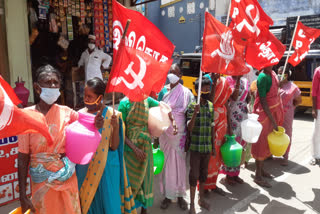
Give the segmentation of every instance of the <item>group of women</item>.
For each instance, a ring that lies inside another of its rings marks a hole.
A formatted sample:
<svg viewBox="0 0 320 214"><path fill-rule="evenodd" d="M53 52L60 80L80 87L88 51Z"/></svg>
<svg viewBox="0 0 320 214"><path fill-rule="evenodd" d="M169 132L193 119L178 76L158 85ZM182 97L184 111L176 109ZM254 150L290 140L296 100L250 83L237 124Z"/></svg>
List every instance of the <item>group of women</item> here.
<svg viewBox="0 0 320 214"><path fill-rule="evenodd" d="M20 200L23 211L30 209L36 213L136 213L136 208L141 207L141 213L146 213L148 207L153 205L153 175L152 140L148 130L148 112L150 107L158 106L159 102L149 97L140 102L132 102L127 98L122 100L117 111L102 104L106 85L98 77L87 81L84 94L85 108L79 111L95 114L95 125L101 134L102 139L89 165L74 165L65 155L65 128L70 124L78 119L78 113L67 107L55 104L60 94L59 90L61 81L60 73L49 64L38 69L34 89L40 98L40 102L29 108L44 114L51 134L54 141L54 145L48 145L44 137L37 133L27 134L19 136L19 144L18 165ZM245 77L221 77L215 74L207 76L211 79L212 97L215 113L215 143L216 151L220 151L220 147L223 143L225 134L236 134L237 140L244 148L244 162L248 161L252 155L256 160L256 171L255 182L259 185L266 187L271 185L262 178L272 176L263 169L263 161L271 155L267 143L267 135L279 125L283 125L291 138L294 108L301 100L299 88L288 80L289 72L285 73L285 80L279 82L278 77L271 67L267 67L260 73L257 82L257 91L250 90L250 84ZM208 177L205 188L222 193L216 185L217 177L220 172L227 175L225 179L228 184L233 185L244 181L239 177L240 167L231 168L224 165L221 156L218 152L209 162ZM263 130L258 142L251 147L241 139L240 123L247 118L248 110L248 103L255 98L253 113L259 114L259 121L263 126ZM26 195L26 187L29 164L32 184L32 202ZM172 134L176 135L178 131L171 111L168 116L172 123ZM289 147L282 164L287 166Z"/></svg>
<svg viewBox="0 0 320 214"><path fill-rule="evenodd" d="M54 141L54 145L48 145L43 137L37 133L27 134L19 136L19 164L18 168L20 189L20 200L23 211L30 209L36 213L112 213L116 214L125 213L136 213L136 209L141 207L141 213L146 213L147 208L153 205L153 165L151 137L148 131L148 113L150 107L158 106L159 102L149 97L140 102L132 102L127 98L122 100L119 106L119 112L103 104L103 99L106 86L102 80L98 78L91 79L86 82L84 97L85 108L79 111L95 115L95 126L101 134L101 141L90 163L86 165L77 165L71 162L65 155L65 130L67 126L78 119L78 113L68 107L55 104L60 95L61 77L59 72L49 64L37 69L37 78L34 84L35 92L40 96L40 102L29 108L44 114L51 134ZM26 195L27 175L30 171L32 186L32 202ZM172 122L173 135L177 134L177 129L171 111L168 115ZM30 170L28 169L30 163Z"/></svg>

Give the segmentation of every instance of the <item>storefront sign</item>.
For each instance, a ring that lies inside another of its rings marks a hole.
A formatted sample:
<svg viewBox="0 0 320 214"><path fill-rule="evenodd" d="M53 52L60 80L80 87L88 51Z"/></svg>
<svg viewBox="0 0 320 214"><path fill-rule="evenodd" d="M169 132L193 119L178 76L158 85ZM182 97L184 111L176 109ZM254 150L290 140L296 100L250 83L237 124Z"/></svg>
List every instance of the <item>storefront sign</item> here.
<svg viewBox="0 0 320 214"><path fill-rule="evenodd" d="M0 139L0 163L1 161L0 170L0 206L11 202L19 199L18 173L18 136L8 137L9 138ZM30 177L27 180L27 192L28 196L31 192L30 185Z"/></svg>

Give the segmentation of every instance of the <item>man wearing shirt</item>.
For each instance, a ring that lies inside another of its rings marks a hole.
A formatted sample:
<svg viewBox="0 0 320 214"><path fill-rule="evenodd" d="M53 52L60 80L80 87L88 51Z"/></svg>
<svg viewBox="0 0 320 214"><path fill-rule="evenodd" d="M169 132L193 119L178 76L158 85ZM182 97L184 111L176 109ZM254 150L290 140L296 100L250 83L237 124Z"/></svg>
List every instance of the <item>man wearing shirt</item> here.
<svg viewBox="0 0 320 214"><path fill-rule="evenodd" d="M83 52L79 61L78 64L79 67L84 68L85 72L85 82L86 82L90 79L97 77L103 80L102 72L105 72L106 70L109 66L112 58L101 50L96 47L95 44L96 37L92 35L89 35L88 38L89 38L88 49Z"/></svg>
<svg viewBox="0 0 320 214"><path fill-rule="evenodd" d="M319 88L320 80L320 67L319 67L315 69L314 75L312 83L312 99L313 103L312 110L312 115L314 118L314 130L312 140L312 154L313 158L310 163L312 165L319 164L320 162L320 135L320 86Z"/></svg>

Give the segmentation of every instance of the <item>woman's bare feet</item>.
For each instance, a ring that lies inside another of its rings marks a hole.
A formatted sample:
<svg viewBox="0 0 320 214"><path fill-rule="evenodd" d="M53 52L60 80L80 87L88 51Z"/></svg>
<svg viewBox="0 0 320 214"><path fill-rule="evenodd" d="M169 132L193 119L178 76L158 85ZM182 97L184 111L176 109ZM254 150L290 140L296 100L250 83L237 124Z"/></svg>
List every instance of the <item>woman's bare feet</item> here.
<svg viewBox="0 0 320 214"><path fill-rule="evenodd" d="M262 187L271 188L272 186L266 181L261 178L260 179L256 178L254 180L255 183Z"/></svg>
<svg viewBox="0 0 320 214"><path fill-rule="evenodd" d="M205 209L209 211L210 211L210 205L204 200L199 199L198 203L200 207Z"/></svg>
<svg viewBox="0 0 320 214"><path fill-rule="evenodd" d="M243 184L244 182L245 181L238 176L235 176L234 179L234 181L240 184Z"/></svg>
<svg viewBox="0 0 320 214"><path fill-rule="evenodd" d="M193 202L191 205L190 203L190 207L189 214L196 214L196 212L195 207Z"/></svg>

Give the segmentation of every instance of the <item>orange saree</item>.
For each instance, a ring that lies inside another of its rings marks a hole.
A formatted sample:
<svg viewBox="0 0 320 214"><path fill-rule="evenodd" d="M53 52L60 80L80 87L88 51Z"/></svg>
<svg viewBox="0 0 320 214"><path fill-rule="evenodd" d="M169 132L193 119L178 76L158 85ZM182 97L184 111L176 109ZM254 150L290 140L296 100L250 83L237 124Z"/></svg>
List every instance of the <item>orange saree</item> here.
<svg viewBox="0 0 320 214"><path fill-rule="evenodd" d="M222 162L220 150L220 147L224 139L224 137L227 132L227 109L225 105L232 93L232 89L229 84L224 77L220 77L217 81L216 85L214 101L213 102L214 106L215 130L215 146L216 156L210 158L208 169L208 177L204 187L206 190L211 189L216 189L216 183Z"/></svg>
<svg viewBox="0 0 320 214"><path fill-rule="evenodd" d="M67 107L61 106L54 104L46 115L46 119L49 129L54 141L53 145L49 146L46 142L46 140L42 135L34 133L30 134L21 135L18 137L19 141L19 153L30 154L30 167L35 168L42 165L47 170L54 172L56 172L65 166L60 157L60 154L65 153L65 130L66 126L78 119L78 114L74 111ZM36 210L35 214L54 214L58 213L65 214L80 214L81 212L76 174L75 173L67 180L62 182L62 181L55 180L50 183L46 180L40 183L36 183L32 181L32 202ZM29 108L35 110L35 106Z"/></svg>
<svg viewBox="0 0 320 214"><path fill-rule="evenodd" d="M264 111L260 102L259 92L257 92L257 96L254 104L254 108L253 113L258 114L259 116L258 121L262 124L263 128L259 138L258 142L252 145L251 153L253 157L257 160L264 160L270 156L271 156L267 139L268 134L272 132L273 128L272 123ZM284 113L282 103L279 92L279 81L277 76L273 70L271 75L272 79L272 83L271 87L269 91L266 95L267 102L272 115L278 125L282 125L284 118Z"/></svg>

